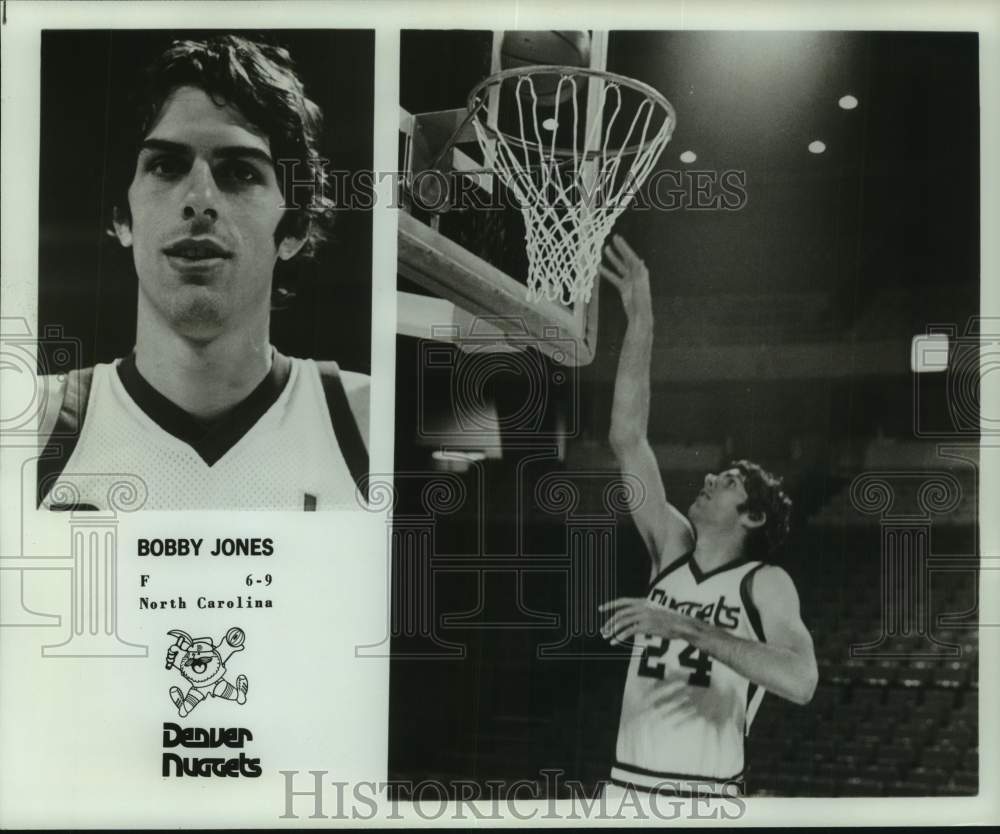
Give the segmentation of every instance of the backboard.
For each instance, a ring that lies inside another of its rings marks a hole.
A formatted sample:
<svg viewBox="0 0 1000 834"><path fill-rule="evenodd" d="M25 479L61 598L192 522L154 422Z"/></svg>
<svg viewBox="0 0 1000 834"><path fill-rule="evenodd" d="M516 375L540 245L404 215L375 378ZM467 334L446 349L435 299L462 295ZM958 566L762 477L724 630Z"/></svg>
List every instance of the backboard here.
<svg viewBox="0 0 1000 834"><path fill-rule="evenodd" d="M472 336L479 351L491 340L498 350L516 350L534 346L558 364L577 366L591 362L596 348L599 292L594 292L589 301L567 305L550 300L528 301L524 221L515 203L491 170L467 117L466 100L475 85L501 68L502 32L459 30L404 30L400 38L400 170L404 176L398 227L399 332L410 336L463 343ZM588 67L604 70L607 62L607 33L591 32ZM494 97L489 103L489 118L496 121L502 104Z"/></svg>

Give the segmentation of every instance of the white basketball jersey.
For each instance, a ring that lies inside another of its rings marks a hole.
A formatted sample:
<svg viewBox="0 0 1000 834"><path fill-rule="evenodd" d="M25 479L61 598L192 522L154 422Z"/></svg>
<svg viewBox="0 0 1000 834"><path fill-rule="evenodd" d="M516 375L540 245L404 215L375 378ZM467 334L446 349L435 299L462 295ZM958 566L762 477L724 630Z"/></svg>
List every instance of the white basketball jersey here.
<svg viewBox="0 0 1000 834"><path fill-rule="evenodd" d="M108 509L109 501L129 505L128 486L139 478L147 494L141 510L207 509L286 510L356 508L355 484L335 436L318 368L313 360L291 359L291 370L283 390L270 407L222 457L209 465L191 446L164 430L135 403L124 387L114 364L95 365L84 423L74 451L43 503L47 506L66 504Z"/></svg>
<svg viewBox="0 0 1000 834"><path fill-rule="evenodd" d="M684 640L643 636L636 640L625 686L612 782L652 790L733 794L732 782L742 791L746 735L765 691ZM739 561L703 574L689 554L666 567L652 582L648 596L652 602L700 619L742 639L764 641L759 615L752 601L749 586L751 576L763 563L755 561Z"/></svg>

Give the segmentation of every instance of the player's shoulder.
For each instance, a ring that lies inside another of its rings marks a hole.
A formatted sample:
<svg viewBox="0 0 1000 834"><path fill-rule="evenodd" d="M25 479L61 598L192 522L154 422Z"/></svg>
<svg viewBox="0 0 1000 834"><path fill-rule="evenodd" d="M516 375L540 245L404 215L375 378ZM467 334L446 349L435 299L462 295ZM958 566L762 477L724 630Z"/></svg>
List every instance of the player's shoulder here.
<svg viewBox="0 0 1000 834"><path fill-rule="evenodd" d="M338 379L354 409L355 402L359 403L364 402L366 406L370 390L370 376L364 373L342 369L335 361L317 361L316 366L322 380L329 380Z"/></svg>
<svg viewBox="0 0 1000 834"><path fill-rule="evenodd" d="M315 364L322 378L339 378L347 391L357 387L368 385L371 377L367 374L344 369L335 360L315 360Z"/></svg>
<svg viewBox="0 0 1000 834"><path fill-rule="evenodd" d="M781 609L799 609L799 598L794 582L788 572L779 566L766 563L762 563L746 576L750 583L749 589L753 600L758 608L770 610Z"/></svg>
<svg viewBox="0 0 1000 834"><path fill-rule="evenodd" d="M61 392L65 390L68 379L68 374L46 374L38 377L37 382L40 394L46 407L49 406L54 398L58 398Z"/></svg>
<svg viewBox="0 0 1000 834"><path fill-rule="evenodd" d="M75 369L67 373L40 375L37 380L40 408L38 415L38 436L44 441L50 436L61 414L65 417L78 417L82 415L89 392L96 365L83 368Z"/></svg>
<svg viewBox="0 0 1000 834"><path fill-rule="evenodd" d="M341 376L348 401L363 438L366 448L369 444L370 392L370 377L366 374L348 371L341 371Z"/></svg>
<svg viewBox="0 0 1000 834"><path fill-rule="evenodd" d="M361 394L367 395L369 393L371 381L369 375L358 372L340 370L340 377L342 381L346 392L349 398Z"/></svg>
<svg viewBox="0 0 1000 834"><path fill-rule="evenodd" d="M322 381L329 382L338 379L367 448L369 437L370 385L370 376L364 373L342 369L337 362L330 360L316 361L316 366Z"/></svg>

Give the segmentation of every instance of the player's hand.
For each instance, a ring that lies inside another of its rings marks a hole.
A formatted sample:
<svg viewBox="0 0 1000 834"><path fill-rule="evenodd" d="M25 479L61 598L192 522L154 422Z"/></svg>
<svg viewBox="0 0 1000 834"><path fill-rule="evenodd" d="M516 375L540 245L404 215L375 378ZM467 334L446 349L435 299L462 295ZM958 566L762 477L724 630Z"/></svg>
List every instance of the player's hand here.
<svg viewBox="0 0 1000 834"><path fill-rule="evenodd" d="M175 645L168 648L166 655L166 668L169 669L175 667L176 665L179 669L182 664L186 655L186 651L181 650L179 646Z"/></svg>
<svg viewBox="0 0 1000 834"><path fill-rule="evenodd" d="M605 262L599 266L600 274L619 290L626 314L631 322L635 317L645 314L651 315L652 308L648 269L645 264L620 235L612 235L610 244L604 247Z"/></svg>
<svg viewBox="0 0 1000 834"><path fill-rule="evenodd" d="M688 636L692 623L691 618L659 605L654 604L646 598L619 598L599 606L600 612L610 614L602 629L602 636L614 645L629 643L638 635L647 635L669 639Z"/></svg>

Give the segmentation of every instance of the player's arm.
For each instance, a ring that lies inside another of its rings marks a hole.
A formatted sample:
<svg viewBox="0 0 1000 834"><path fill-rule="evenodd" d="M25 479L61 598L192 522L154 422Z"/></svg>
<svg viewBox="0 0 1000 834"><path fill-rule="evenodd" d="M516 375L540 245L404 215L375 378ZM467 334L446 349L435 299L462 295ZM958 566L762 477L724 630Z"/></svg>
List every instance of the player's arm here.
<svg viewBox="0 0 1000 834"><path fill-rule="evenodd" d="M769 566L760 569L754 577L751 596L759 612L764 643L733 636L729 631L651 603L648 599L620 599L602 606L601 610L612 614L602 631L615 642L623 642L641 634L684 640L773 694L798 704L806 704L811 700L817 684L818 674L812 640L800 617L798 596L791 578L780 568Z"/></svg>
<svg viewBox="0 0 1000 834"><path fill-rule="evenodd" d="M38 435L40 448L44 448L54 429L59 416L65 394L67 376L60 376L54 374L39 376L38 382L42 395L41 399L42 407L39 417Z"/></svg>
<svg viewBox="0 0 1000 834"><path fill-rule="evenodd" d="M653 332L653 316L648 271L644 263L620 236L615 235L605 250L607 265L601 265L601 274L619 291L628 321L618 365L612 408L609 442L623 472L638 478L645 488L645 498L632 512L633 518L652 558L652 574L658 573L661 567L688 552L694 543L693 531L686 517L668 502L656 457L648 440L648 423L650 403L650 372Z"/></svg>
<svg viewBox="0 0 1000 834"><path fill-rule="evenodd" d="M370 448L369 442L370 398L370 377L365 374L347 371L342 371L341 376L348 402L364 442L365 448Z"/></svg>

